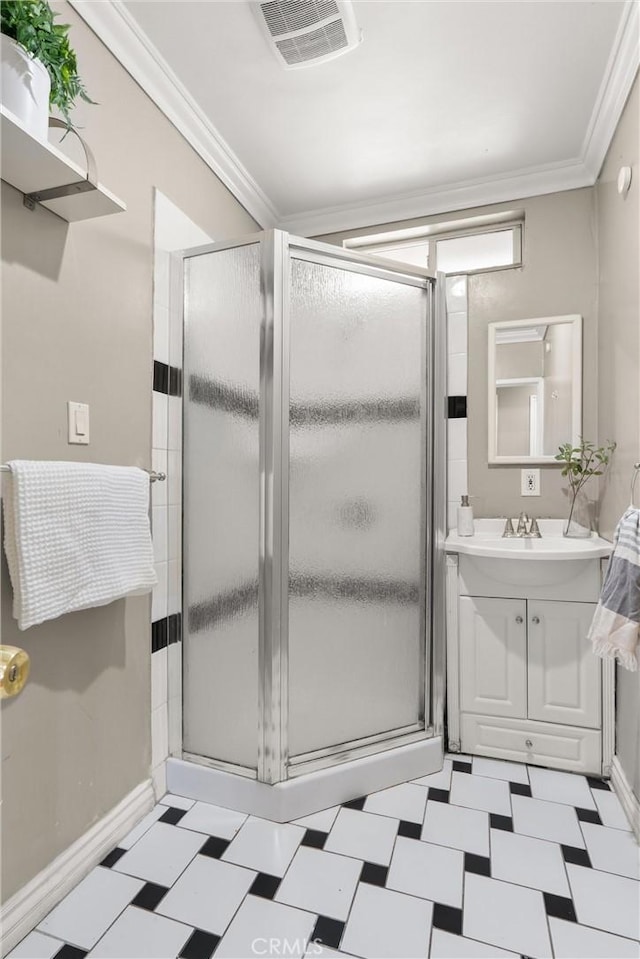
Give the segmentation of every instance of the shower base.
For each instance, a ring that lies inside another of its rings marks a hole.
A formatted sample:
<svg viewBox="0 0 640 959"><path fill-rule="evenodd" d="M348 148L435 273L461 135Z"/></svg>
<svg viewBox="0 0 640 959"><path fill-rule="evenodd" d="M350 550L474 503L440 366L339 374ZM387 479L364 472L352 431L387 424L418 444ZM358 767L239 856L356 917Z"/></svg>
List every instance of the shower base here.
<svg viewBox="0 0 640 959"><path fill-rule="evenodd" d="M392 748L377 754L343 763L272 785L202 765L196 762L173 758L167 760L167 791L185 797L210 803L277 822L288 822L403 782L435 773L443 767L443 741L440 735L420 742Z"/></svg>

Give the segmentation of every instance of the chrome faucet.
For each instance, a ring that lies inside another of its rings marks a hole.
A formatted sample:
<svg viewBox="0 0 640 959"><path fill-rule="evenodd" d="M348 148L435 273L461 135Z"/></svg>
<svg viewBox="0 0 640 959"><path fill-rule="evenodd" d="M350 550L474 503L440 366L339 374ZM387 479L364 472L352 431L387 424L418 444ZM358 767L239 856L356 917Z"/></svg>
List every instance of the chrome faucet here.
<svg viewBox="0 0 640 959"><path fill-rule="evenodd" d="M502 536L504 538L513 538L517 536L513 523L513 519L507 518L505 523L505 527Z"/></svg>
<svg viewBox="0 0 640 959"><path fill-rule="evenodd" d="M524 511L519 515L516 526L513 518L507 518L503 534L503 538L541 538L541 534L536 517L530 518Z"/></svg>
<svg viewBox="0 0 640 959"><path fill-rule="evenodd" d="M542 536L538 524L537 520L534 516L530 521L528 533L525 535L531 538L541 538Z"/></svg>

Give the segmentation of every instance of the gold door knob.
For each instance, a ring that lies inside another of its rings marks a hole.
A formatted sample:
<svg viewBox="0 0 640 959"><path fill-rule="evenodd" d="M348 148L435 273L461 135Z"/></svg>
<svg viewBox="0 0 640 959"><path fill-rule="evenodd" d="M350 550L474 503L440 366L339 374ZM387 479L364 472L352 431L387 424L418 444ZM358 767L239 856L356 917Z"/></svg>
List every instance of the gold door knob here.
<svg viewBox="0 0 640 959"><path fill-rule="evenodd" d="M0 646L0 698L6 698L15 696L21 692L27 681L30 669L30 662L29 655L22 649L11 646Z"/></svg>

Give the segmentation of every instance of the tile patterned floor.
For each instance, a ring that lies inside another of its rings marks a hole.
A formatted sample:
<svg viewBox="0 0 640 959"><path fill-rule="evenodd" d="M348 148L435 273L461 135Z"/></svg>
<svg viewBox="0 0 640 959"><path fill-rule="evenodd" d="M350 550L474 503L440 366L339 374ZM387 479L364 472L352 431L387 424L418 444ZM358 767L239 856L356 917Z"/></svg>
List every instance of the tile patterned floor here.
<svg viewBox="0 0 640 959"><path fill-rule="evenodd" d="M77 959L87 956L122 959L234 959L355 956L376 959L454 959L517 956L564 959L621 959L640 956L640 854L618 801L605 783L582 776L486 759L451 755L440 772L286 824L276 824L200 802L168 796L10 953L10 959Z"/></svg>

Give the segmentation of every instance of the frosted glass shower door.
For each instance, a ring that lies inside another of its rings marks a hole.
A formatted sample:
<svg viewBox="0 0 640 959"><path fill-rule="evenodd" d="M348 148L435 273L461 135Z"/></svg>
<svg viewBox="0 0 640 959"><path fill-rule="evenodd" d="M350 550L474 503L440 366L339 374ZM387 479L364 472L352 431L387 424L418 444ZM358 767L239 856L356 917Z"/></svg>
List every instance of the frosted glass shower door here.
<svg viewBox="0 0 640 959"><path fill-rule="evenodd" d="M431 623L434 609L433 464L433 406L434 280L421 271L356 255L275 231L184 252L185 359L184 363L183 756L272 784L333 763L427 738L434 731L431 690Z"/></svg>
<svg viewBox="0 0 640 959"><path fill-rule="evenodd" d="M262 243L254 242L184 259L185 332L184 445L185 617L183 660L183 741L185 753L255 770L257 766L259 710L259 663L260 409L260 335L263 307L261 288Z"/></svg>
<svg viewBox="0 0 640 959"><path fill-rule="evenodd" d="M298 259L294 248L290 268L289 323L289 470L288 747L290 763L303 762L350 744L362 744L425 729L426 585L427 327L429 297L424 285L340 260L304 252Z"/></svg>

